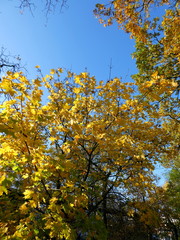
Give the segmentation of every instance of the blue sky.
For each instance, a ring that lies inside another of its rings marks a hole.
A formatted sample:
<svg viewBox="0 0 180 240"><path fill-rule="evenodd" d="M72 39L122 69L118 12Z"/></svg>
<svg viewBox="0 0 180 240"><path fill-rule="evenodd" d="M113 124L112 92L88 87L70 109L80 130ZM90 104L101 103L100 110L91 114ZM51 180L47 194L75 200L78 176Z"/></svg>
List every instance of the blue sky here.
<svg viewBox="0 0 180 240"><path fill-rule="evenodd" d="M15 55L20 55L23 64L25 64L30 77L35 77L36 73L35 65L40 65L44 75L49 73L49 69L61 67L71 70L77 73L87 70L91 75L95 75L98 81L109 79L110 63L112 59L112 73L111 77L122 77L122 81L131 81L131 75L137 72L135 64L135 60L132 59L131 54L134 50L134 41L129 39L129 35L118 29L116 25L110 27L104 28L93 15L93 9L98 0L79 0L78 2L73 0L68 0L69 8L64 9L62 13L57 9L54 14L50 14L47 21L42 5L37 6L33 13L34 17L27 9L22 15L17 7L17 0L5 0L0 2L0 14L1 28L0 47L6 48L8 53ZM158 168L156 172L162 174L162 169ZM36 1L40 4L41 1Z"/></svg>
<svg viewBox="0 0 180 240"><path fill-rule="evenodd" d="M131 54L134 50L134 41L129 39L129 35L120 30L115 26L104 28L93 15L93 9L98 0L77 1L69 0L68 4L70 8L64 9L62 13L57 9L54 14L50 14L47 21L45 14L42 10L43 6L38 6L34 11L34 17L27 9L22 15L16 6L17 1L6 0L0 2L0 13L1 31L0 46L4 46L12 55L19 55L29 72L32 73L35 65L40 65L44 73L48 73L49 69L59 67L64 67L78 73L87 69L90 74L95 75L98 80L106 80L109 75L109 66L112 58L112 76L122 77L126 81L130 81L130 75L136 72L135 61L131 58Z"/></svg>

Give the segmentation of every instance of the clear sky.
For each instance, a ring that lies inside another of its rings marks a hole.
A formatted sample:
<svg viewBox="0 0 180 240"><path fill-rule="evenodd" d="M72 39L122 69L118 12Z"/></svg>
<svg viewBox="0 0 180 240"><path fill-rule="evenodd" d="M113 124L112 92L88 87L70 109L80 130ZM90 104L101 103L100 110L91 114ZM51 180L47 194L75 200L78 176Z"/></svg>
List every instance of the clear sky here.
<svg viewBox="0 0 180 240"><path fill-rule="evenodd" d="M44 75L49 73L50 68L55 68L62 67L77 73L87 70L91 75L95 75L98 81L109 79L110 63L112 58L112 72L111 77L122 77L122 81L131 81L131 75L137 72L134 59L133 61L131 54L134 50L134 41L129 39L129 35L120 30L114 25L110 27L104 28L93 15L93 10L98 0L68 0L69 8L64 9L62 13L57 8L54 14L50 14L47 20L41 4L33 11L33 15L27 10L22 14L17 7L17 0L0 0L0 16L1 28L0 47L6 48L8 53L15 55L20 55L23 64L25 64L30 76L35 77L36 71L33 66L40 65ZM43 1L35 1L40 3ZM157 173L160 173L158 168ZM161 174L162 177L162 169Z"/></svg>

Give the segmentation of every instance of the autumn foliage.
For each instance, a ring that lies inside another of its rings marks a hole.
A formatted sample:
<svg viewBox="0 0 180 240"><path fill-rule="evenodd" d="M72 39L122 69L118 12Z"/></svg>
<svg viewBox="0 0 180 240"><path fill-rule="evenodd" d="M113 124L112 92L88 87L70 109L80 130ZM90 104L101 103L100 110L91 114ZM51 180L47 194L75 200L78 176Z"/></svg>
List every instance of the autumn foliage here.
<svg viewBox="0 0 180 240"><path fill-rule="evenodd" d="M78 233L86 233L89 238L101 236L101 240L106 238L103 223L106 219L107 196L116 189L124 195L132 195L133 199L147 196L151 190L152 184L154 165L159 159L162 153L167 150L169 156L175 152L166 144L171 141L172 136L168 134L165 128L157 126L162 113L157 111L155 107L146 101L135 96L134 83L123 83L117 78L105 83L101 82L97 83L96 79L85 72L78 75L69 72L61 81L62 69L56 70L52 69L50 75L29 81L21 72L17 73L8 72L0 84L2 97L1 110L1 150L1 203L5 204L1 213L2 238L10 235L12 239L40 239L44 236L59 239L63 238L70 239L75 239ZM168 84L168 89L174 90L175 84ZM44 96L43 92L48 93L48 97Z"/></svg>
<svg viewBox="0 0 180 240"><path fill-rule="evenodd" d="M21 72L8 71L2 78L0 84L0 202L0 239L37 239L57 239L74 240L79 238L92 240L115 239L131 239L133 233L137 240L149 239L162 228L172 232L174 239L178 240L179 228L179 188L177 182L179 174L179 85L180 56L179 33L179 12L178 3L173 2L172 8L167 11L160 23L157 18L148 20L150 6L155 7L170 3L166 1L126 1L116 0L106 4L97 4L95 13L105 25L110 25L115 21L136 40L136 50L134 54L139 72L133 76L135 83L128 83L118 78L100 81L86 72L77 74L61 69L51 69L50 74L45 76L41 72L40 67L36 65L38 76L34 79L30 80ZM172 168L168 183L163 188L156 186L153 172L157 163ZM119 224L123 226L120 230Z"/></svg>

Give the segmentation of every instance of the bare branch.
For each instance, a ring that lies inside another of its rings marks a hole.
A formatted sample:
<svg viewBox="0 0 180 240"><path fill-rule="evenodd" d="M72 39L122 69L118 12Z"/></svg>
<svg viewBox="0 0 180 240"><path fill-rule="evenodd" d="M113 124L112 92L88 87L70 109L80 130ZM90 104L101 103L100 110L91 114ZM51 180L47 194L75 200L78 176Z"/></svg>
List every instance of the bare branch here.
<svg viewBox="0 0 180 240"><path fill-rule="evenodd" d="M25 70L25 66L22 66L21 61L21 59L19 55L17 56L12 56L11 54L7 53L5 48L2 47L0 53L0 73L4 73L9 70L9 71L16 72L21 70L21 69Z"/></svg>
<svg viewBox="0 0 180 240"><path fill-rule="evenodd" d="M46 17L51 13L57 8L59 8L61 12L63 8L67 8L68 7L67 2L69 0L45 0L43 1L42 1L44 5L43 6L44 9L43 10L45 11ZM18 6L23 12L25 9L29 9L32 15L33 15L33 11L35 10L36 6L36 1L34 0L20 0L18 1L20 2Z"/></svg>

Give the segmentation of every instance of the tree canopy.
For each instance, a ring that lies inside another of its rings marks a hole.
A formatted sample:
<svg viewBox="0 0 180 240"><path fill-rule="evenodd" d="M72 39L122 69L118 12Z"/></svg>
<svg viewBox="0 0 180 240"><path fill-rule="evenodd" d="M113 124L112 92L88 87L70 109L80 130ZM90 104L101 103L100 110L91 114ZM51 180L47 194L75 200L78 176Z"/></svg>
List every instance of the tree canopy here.
<svg viewBox="0 0 180 240"><path fill-rule="evenodd" d="M86 71L78 74L60 68L56 69L51 69L49 74L44 77L39 66L35 66L39 75L34 79L30 79L11 62L2 55L1 62L1 69L5 68L9 69L0 82L0 190L0 201L1 205L0 214L0 239L53 239L66 240L85 239L89 240L118 239L124 240L129 239L153 239L171 234L172 239L178 240L180 234L179 215L179 163L180 157L179 150L180 130L179 119L180 54L179 9L178 1L126 1L116 0L101 4L97 3L94 13L105 26L111 25L114 21L134 38L136 43L136 50L133 54L138 68L138 73L132 76L134 83L125 82L118 78L114 78L107 81L100 81ZM171 168L167 182L163 187L156 186L154 171L157 162ZM161 19L151 17L151 8L163 6L167 4L169 8ZM34 3L29 1L20 1L20 7L26 7ZM61 2L57 1L45 1L47 8Z"/></svg>

